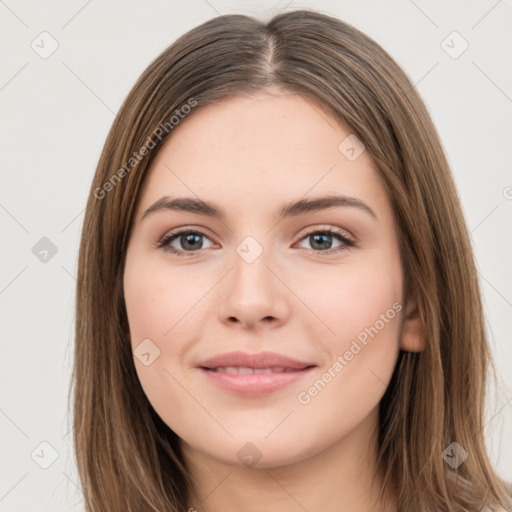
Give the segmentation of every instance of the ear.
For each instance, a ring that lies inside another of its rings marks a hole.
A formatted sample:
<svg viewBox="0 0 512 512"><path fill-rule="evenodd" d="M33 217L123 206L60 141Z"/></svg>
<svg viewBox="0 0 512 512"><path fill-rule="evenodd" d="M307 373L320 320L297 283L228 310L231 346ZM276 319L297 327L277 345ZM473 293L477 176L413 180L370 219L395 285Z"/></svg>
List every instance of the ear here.
<svg viewBox="0 0 512 512"><path fill-rule="evenodd" d="M410 352L420 352L424 349L426 344L425 333L419 312L417 301L415 296L411 294L407 301L405 310L400 342L400 348L405 351Z"/></svg>

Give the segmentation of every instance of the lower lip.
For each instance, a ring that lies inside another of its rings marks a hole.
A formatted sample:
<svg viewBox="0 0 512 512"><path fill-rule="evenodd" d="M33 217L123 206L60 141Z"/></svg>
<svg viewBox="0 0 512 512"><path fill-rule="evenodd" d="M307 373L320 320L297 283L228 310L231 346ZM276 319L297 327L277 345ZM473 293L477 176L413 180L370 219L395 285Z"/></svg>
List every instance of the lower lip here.
<svg viewBox="0 0 512 512"><path fill-rule="evenodd" d="M280 389L301 379L312 372L314 366L306 369L292 372L282 372L263 374L237 374L207 370L203 368L199 368L202 373L212 382L221 388L239 395L248 396L258 396L270 393Z"/></svg>

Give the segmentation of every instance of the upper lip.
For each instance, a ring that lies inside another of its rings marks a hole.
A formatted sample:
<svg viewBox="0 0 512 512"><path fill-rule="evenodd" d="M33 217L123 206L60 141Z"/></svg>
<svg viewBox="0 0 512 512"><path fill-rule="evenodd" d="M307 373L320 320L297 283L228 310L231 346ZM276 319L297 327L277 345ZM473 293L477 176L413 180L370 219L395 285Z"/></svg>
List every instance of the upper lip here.
<svg viewBox="0 0 512 512"><path fill-rule="evenodd" d="M239 351L221 354L200 362L197 366L203 368L212 369L220 367L231 367L259 369L274 368L289 368L299 370L312 366L317 366L311 362L300 361L277 353L267 351L254 354L249 354Z"/></svg>

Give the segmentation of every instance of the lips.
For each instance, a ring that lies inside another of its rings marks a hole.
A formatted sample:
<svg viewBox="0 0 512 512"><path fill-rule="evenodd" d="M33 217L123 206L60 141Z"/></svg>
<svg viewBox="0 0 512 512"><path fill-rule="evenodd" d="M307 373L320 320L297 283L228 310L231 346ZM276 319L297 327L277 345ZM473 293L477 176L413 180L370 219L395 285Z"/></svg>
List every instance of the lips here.
<svg viewBox="0 0 512 512"><path fill-rule="evenodd" d="M272 352L261 352L257 354L248 354L241 352L231 352L214 357L201 362L197 366L209 383L213 383L221 389L230 393L247 397L256 397L277 391L303 378L312 371L317 365L311 362L301 361Z"/></svg>
<svg viewBox="0 0 512 512"><path fill-rule="evenodd" d="M301 370L313 366L317 366L313 362L301 361L273 352L262 352L254 354L249 354L239 351L235 352L225 353L200 362L197 366L201 368L229 373L275 373ZM271 370L264 372L258 370Z"/></svg>
<svg viewBox="0 0 512 512"><path fill-rule="evenodd" d="M235 374L266 374L273 373L292 372L301 371L296 369L281 367L262 368L240 367L218 367L214 368L206 368L215 372L219 372Z"/></svg>

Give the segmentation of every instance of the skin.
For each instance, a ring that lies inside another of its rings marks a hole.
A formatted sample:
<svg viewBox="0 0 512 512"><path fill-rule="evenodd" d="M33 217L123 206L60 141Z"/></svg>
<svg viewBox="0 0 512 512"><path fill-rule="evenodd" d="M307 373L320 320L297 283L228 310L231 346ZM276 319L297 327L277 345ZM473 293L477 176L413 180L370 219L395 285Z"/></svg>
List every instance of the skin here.
<svg viewBox="0 0 512 512"><path fill-rule="evenodd" d="M142 189L126 259L124 287L132 350L147 338L161 351L158 357L147 366L134 356L137 374L148 399L163 421L181 438L184 456L195 482L188 505L200 511L301 511L306 510L397 511L394 494L389 489L386 502L376 506L382 476L376 473L378 406L392 375L399 349L417 351L425 348L415 299L403 297L403 273L396 227L391 204L369 154L365 151L352 162L337 147L351 132L314 101L274 88L249 96L240 96L197 109L177 126L152 163ZM238 397L211 384L195 365L201 360L233 349L252 353L268 350L317 364L312 374L282 389L259 397ZM367 343L308 403L299 403L298 396L324 375L364 329L374 325L396 303L402 308ZM356 197L370 207L376 218L358 207L340 206L275 221L275 215L282 203L334 194ZM225 220L187 212L160 209L142 219L143 212L163 196L191 197L214 202L227 211ZM183 236L175 238L170 245L187 253L180 257L157 247L158 240L184 226L205 233L191 250ZM235 251L247 236L253 237L264 251L250 264ZM356 243L349 248L333 235L319 245L308 233L325 233L326 228L336 229ZM250 441L262 456L252 467L244 464L236 454Z"/></svg>

